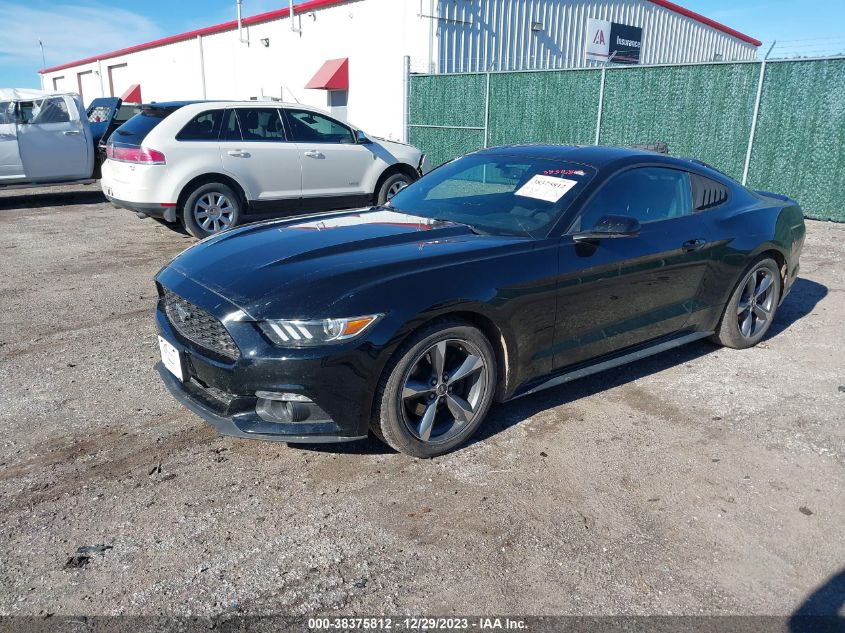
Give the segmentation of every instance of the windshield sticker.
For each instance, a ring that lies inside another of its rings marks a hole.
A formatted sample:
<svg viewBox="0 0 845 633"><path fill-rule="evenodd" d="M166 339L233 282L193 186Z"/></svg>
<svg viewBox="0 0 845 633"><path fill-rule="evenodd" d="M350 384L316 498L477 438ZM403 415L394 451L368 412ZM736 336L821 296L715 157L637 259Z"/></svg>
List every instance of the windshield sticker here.
<svg viewBox="0 0 845 633"><path fill-rule="evenodd" d="M585 176L586 172L584 170L568 169L551 169L549 170L544 170L542 173L545 175L570 175Z"/></svg>
<svg viewBox="0 0 845 633"><path fill-rule="evenodd" d="M515 193L515 195L532 198L554 203L558 201L571 189L579 183L577 181L538 174L534 176L518 190Z"/></svg>

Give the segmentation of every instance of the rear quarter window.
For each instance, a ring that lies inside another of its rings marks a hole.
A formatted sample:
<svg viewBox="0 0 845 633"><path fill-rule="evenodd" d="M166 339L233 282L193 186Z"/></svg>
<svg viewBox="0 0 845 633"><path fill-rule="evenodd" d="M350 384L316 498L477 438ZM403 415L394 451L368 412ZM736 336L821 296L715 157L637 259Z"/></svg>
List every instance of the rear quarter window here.
<svg viewBox="0 0 845 633"><path fill-rule="evenodd" d="M176 136L176 140L181 141L216 141L219 135L222 119L223 121L224 110L213 110L204 112L196 116L189 121Z"/></svg>

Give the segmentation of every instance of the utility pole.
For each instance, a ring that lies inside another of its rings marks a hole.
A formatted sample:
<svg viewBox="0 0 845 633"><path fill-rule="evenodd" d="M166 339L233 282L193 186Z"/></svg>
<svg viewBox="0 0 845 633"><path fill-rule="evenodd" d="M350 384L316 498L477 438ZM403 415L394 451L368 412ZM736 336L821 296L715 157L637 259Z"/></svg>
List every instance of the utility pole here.
<svg viewBox="0 0 845 633"><path fill-rule="evenodd" d="M40 39L38 42L41 51L42 59L42 70L46 68L46 62L43 43ZM41 85L41 89L44 90L44 75L41 73L39 73L40 81Z"/></svg>

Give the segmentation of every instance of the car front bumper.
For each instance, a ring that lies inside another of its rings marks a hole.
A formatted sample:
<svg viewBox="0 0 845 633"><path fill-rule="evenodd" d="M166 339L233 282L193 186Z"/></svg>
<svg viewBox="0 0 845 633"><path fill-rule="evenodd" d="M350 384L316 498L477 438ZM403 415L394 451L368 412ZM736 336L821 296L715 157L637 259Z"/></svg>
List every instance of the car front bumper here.
<svg viewBox="0 0 845 633"><path fill-rule="evenodd" d="M175 399L189 410L209 423L219 434L246 439L256 439L297 443L328 443L352 441L367 438L366 434L358 436L332 434L331 431L321 433L316 428L302 428L302 425L288 425L299 426L301 431L312 431L298 433L296 429L279 430L279 425L266 422L253 413L247 412L228 416L220 415L186 390L182 382L159 362L155 367L168 390Z"/></svg>
<svg viewBox="0 0 845 633"><path fill-rule="evenodd" d="M172 325L160 300L155 313L159 334L178 351L182 376L181 380L158 362L156 367L166 387L179 402L211 424L221 434L239 437L290 442L320 443L358 440L367 437L379 364L372 358L380 354L366 343L318 349L281 349L269 342L252 321L232 322L231 315L241 310L206 288L166 267L156 279L163 286L226 324L226 329L240 350L239 359L225 358L191 341ZM289 394L308 399L308 416L300 421L270 421L257 410L267 400L259 398L258 393Z"/></svg>

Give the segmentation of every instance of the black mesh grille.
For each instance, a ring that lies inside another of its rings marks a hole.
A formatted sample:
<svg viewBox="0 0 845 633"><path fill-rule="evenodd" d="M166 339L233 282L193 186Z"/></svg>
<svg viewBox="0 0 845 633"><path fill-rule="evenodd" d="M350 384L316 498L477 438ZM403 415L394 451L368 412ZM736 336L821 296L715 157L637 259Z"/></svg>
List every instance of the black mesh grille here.
<svg viewBox="0 0 845 633"><path fill-rule="evenodd" d="M241 355L234 341L221 322L207 312L165 288L163 299L164 310L168 320L177 333L204 349L220 356L236 360Z"/></svg>

